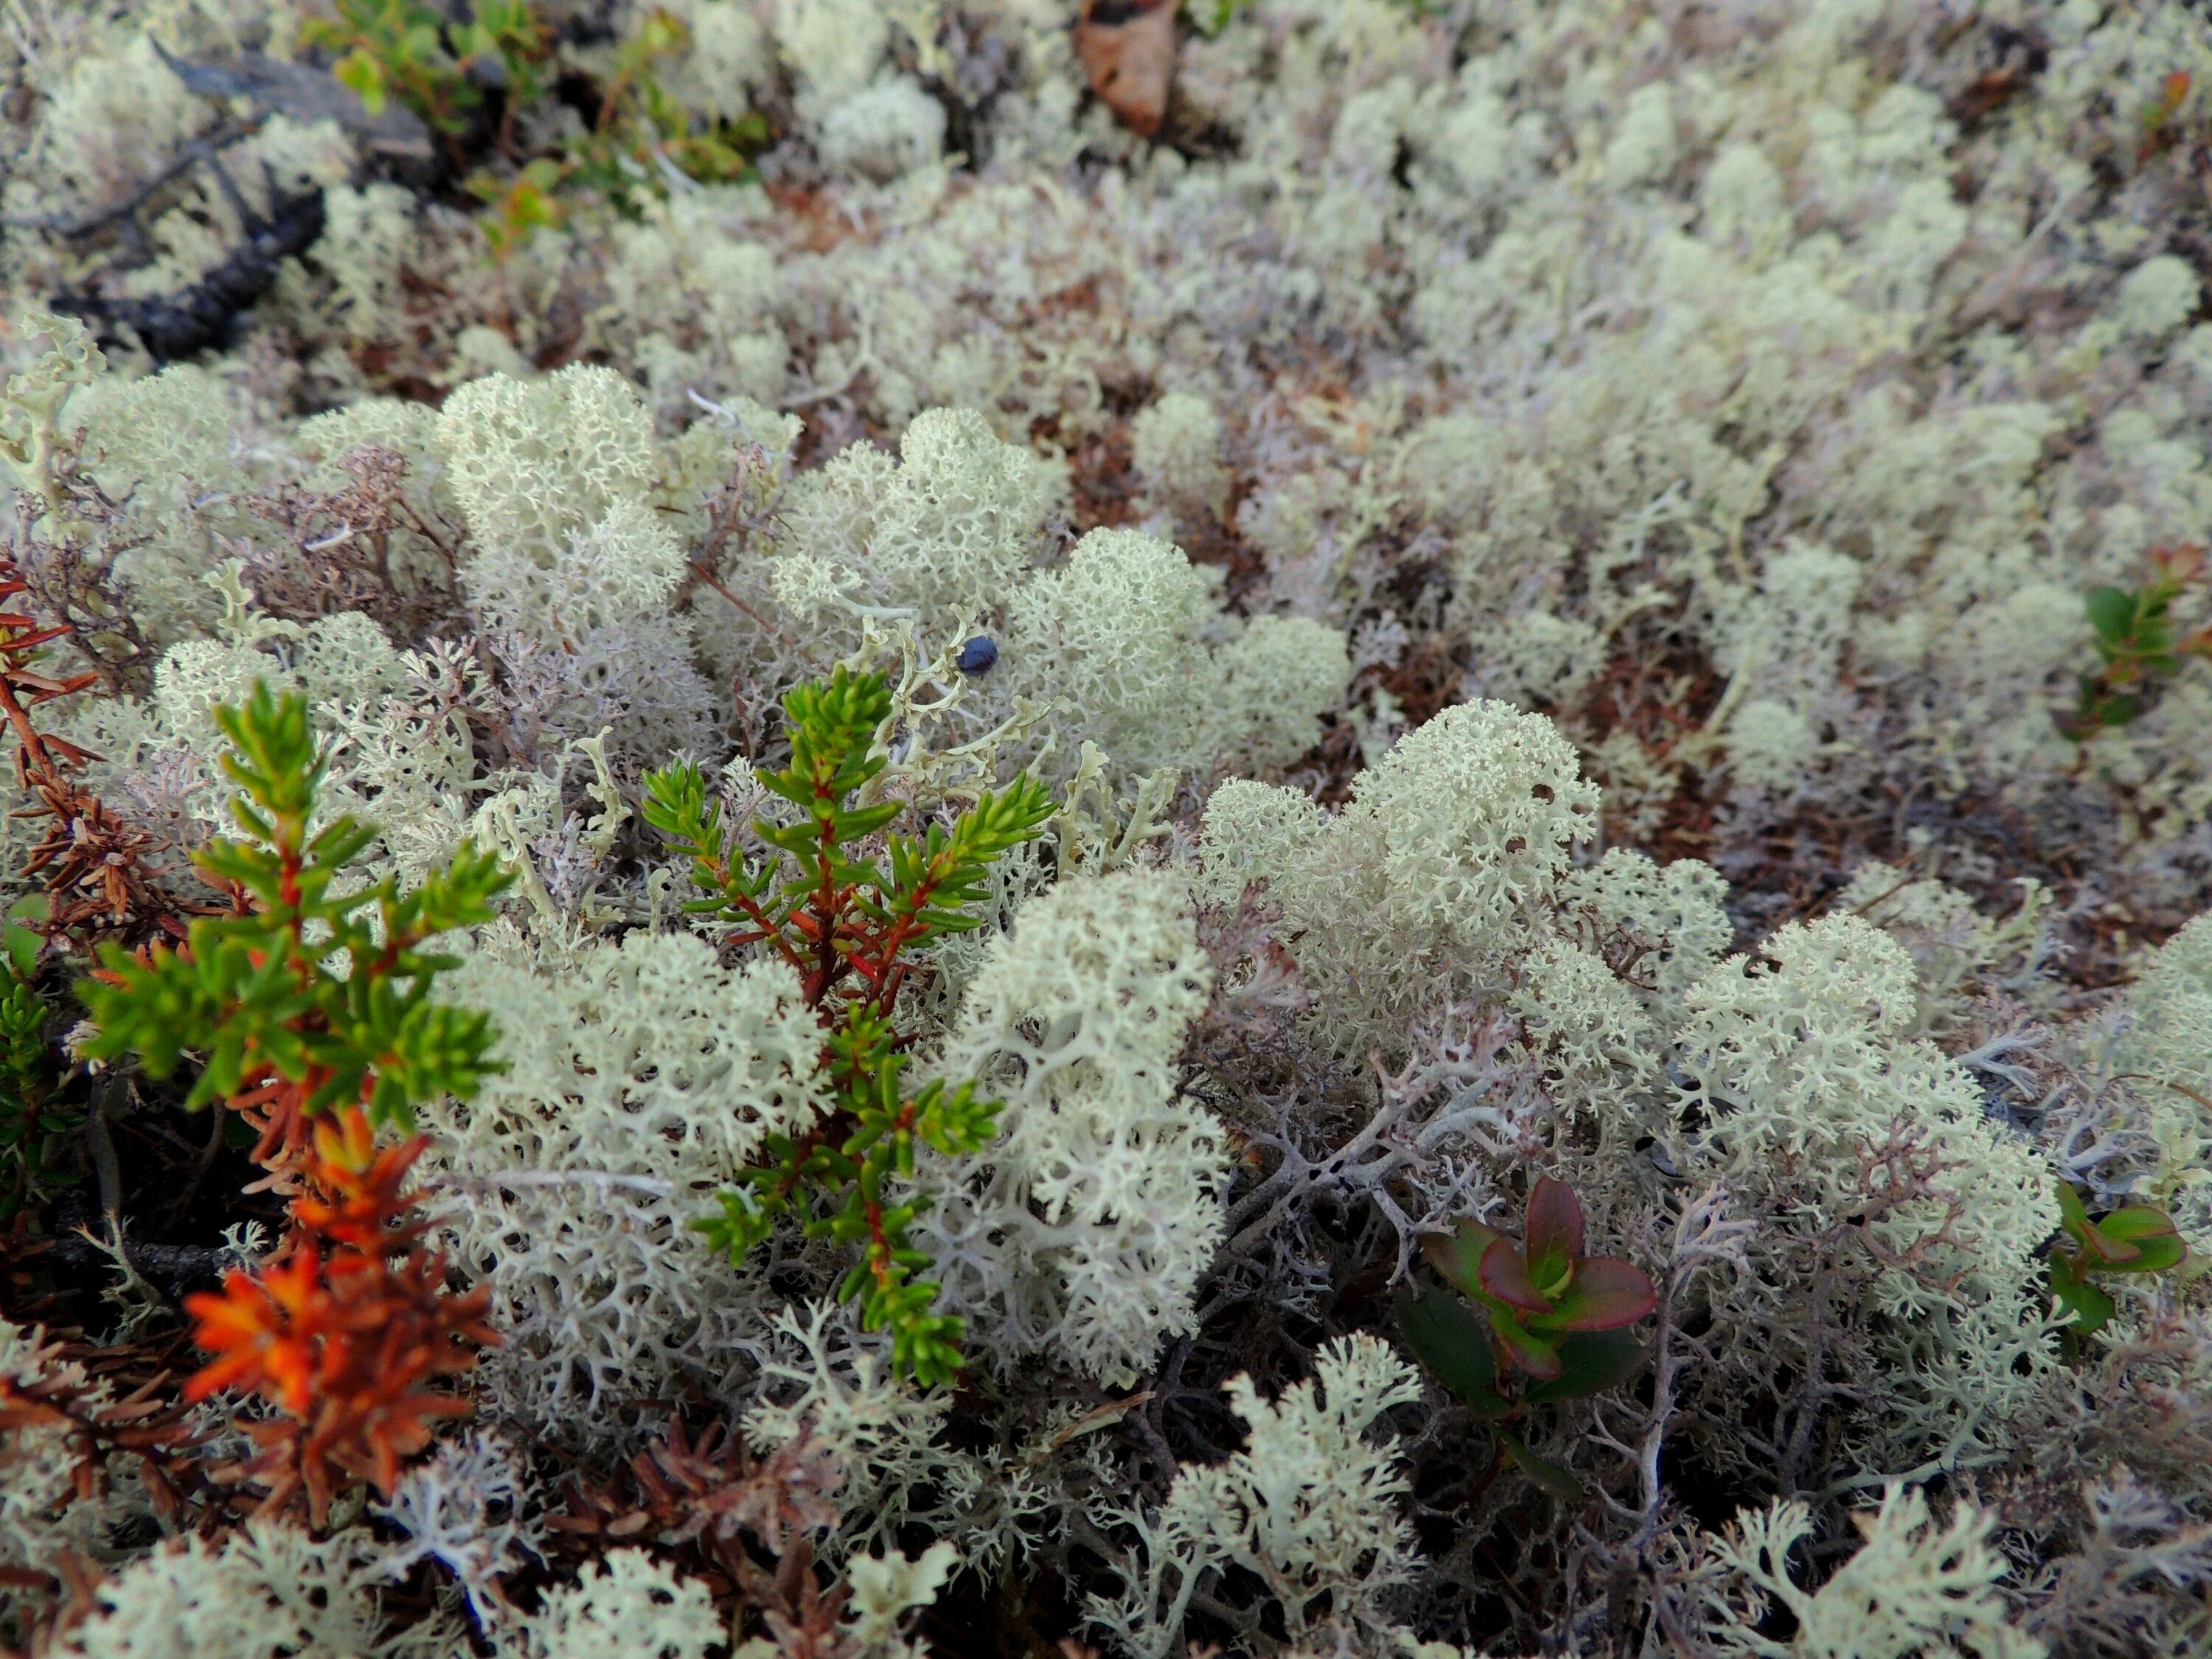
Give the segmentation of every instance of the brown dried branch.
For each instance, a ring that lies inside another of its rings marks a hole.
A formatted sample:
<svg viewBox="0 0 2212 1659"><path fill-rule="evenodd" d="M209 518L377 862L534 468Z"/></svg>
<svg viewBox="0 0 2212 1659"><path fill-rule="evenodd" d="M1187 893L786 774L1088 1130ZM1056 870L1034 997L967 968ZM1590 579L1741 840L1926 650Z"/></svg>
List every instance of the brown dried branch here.
<svg viewBox="0 0 2212 1659"><path fill-rule="evenodd" d="M100 1372L103 1360L117 1353L33 1328L28 1334L30 1353L15 1375L0 1373L0 1433L13 1436L36 1426L62 1431L77 1499L88 1500L102 1495L111 1456L128 1453L140 1459L146 1488L156 1516L166 1528L175 1528L187 1491L201 1491L207 1483L191 1452L202 1442L187 1425L188 1407L166 1389L172 1375L166 1368L143 1380L119 1398Z"/></svg>
<svg viewBox="0 0 2212 1659"><path fill-rule="evenodd" d="M1855 1148L1858 1168L1857 1185L1865 1196L1855 1222L1862 1244L1877 1261L1945 1297L1953 1295L1972 1270L1968 1264L1945 1273L1929 1266L1933 1260L1971 1263L1971 1254L1958 1248L1953 1229L1965 1212L1965 1200L1957 1192L1937 1186L1943 1176L1964 1167L1964 1159L1945 1159L1923 1127L1902 1118L1891 1124L1884 1141ZM1896 1250L1884 1242L1878 1230L1881 1224L1912 1207L1940 1204L1943 1217L1936 1225L1919 1231L1908 1247Z"/></svg>
<svg viewBox="0 0 2212 1659"><path fill-rule="evenodd" d="M67 740L38 730L31 712L50 702L85 690L100 678L95 672L56 678L34 666L46 647L71 635L66 624L42 625L27 613L0 611L0 711L16 740L15 769L19 787L40 802L27 813L52 822L28 856L22 874L40 878L50 902L46 932L86 943L103 938L136 945L162 931L182 936L175 902L162 892L149 860L156 844L147 832L113 814L76 775L94 756ZM29 586L11 559L0 555L0 600L26 592Z"/></svg>
<svg viewBox="0 0 2212 1659"><path fill-rule="evenodd" d="M151 539L131 522L126 502L112 499L82 465L74 442L55 456L52 480L56 496L54 504L21 490L15 491L15 507L6 550L38 611L70 628L70 645L100 678L104 694L143 696L150 688L154 653L138 625L126 595L118 590L112 576L117 560Z"/></svg>
<svg viewBox="0 0 2212 1659"><path fill-rule="evenodd" d="M549 1528L579 1541L643 1542L680 1553L686 1573L700 1577L720 1600L734 1596L756 1606L763 1586L782 1586L788 1563L811 1564L813 1539L835 1528L839 1518L834 1499L845 1478L834 1454L805 1433L763 1457L755 1455L738 1436L716 1425L691 1442L679 1418L611 1482L570 1482L568 1513L550 1518ZM755 1549L779 1561L775 1575L765 1575ZM789 1600L780 1588L772 1589L779 1605ZM799 1575L811 1583L813 1574L801 1568Z"/></svg>
<svg viewBox="0 0 2212 1659"><path fill-rule="evenodd" d="M429 521L406 497L407 458L387 446L369 444L348 452L336 463L351 481L336 490L320 493L290 480L243 501L246 510L279 527L288 545L279 550L240 545L258 601L273 615L304 621L352 611L367 614L406 640L417 637L444 617L447 596L394 568L395 535L412 535L436 554L449 576L455 566L457 531Z"/></svg>

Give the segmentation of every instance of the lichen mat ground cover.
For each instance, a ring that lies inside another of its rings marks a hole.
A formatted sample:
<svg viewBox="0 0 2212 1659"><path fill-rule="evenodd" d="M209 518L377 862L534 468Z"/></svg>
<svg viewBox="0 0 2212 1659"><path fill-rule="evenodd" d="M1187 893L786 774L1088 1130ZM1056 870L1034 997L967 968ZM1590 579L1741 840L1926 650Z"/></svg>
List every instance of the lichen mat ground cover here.
<svg viewBox="0 0 2212 1659"><path fill-rule="evenodd" d="M2212 16L2168 0L0 0L0 740L13 759L0 861L0 1653L66 1659L2201 1659L2212 1627Z"/></svg>

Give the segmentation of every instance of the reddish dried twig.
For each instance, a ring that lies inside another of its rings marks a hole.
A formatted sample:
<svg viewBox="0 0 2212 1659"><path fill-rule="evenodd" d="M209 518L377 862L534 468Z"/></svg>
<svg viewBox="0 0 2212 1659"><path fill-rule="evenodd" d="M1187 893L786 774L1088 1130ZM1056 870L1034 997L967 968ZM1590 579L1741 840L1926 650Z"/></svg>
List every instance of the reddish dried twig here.
<svg viewBox="0 0 2212 1659"><path fill-rule="evenodd" d="M30 1334L31 1355L23 1370L33 1381L0 1373L0 1433L13 1435L36 1426L62 1430L77 1498L98 1497L106 1478L109 1456L128 1452L140 1458L150 1503L164 1525L173 1525L182 1507L182 1486L195 1483L188 1451L200 1442L186 1425L187 1407L161 1392L171 1373L158 1371L118 1399L107 1381L88 1368L102 1351L36 1329Z"/></svg>
<svg viewBox="0 0 2212 1659"><path fill-rule="evenodd" d="M568 1514L548 1522L555 1531L604 1546L632 1540L677 1553L678 1570L764 1629L782 1659L857 1659L853 1632L842 1624L851 1590L844 1583L825 1590L815 1567L817 1540L836 1528L839 1516L834 1500L844 1478L834 1455L805 1432L763 1457L755 1456L736 1436L712 1427L691 1443L680 1421L672 1421L663 1439L632 1460L623 1480L605 1485L571 1483Z"/></svg>
<svg viewBox="0 0 2212 1659"><path fill-rule="evenodd" d="M568 1514L549 1520L550 1528L579 1540L641 1541L680 1553L689 1575L699 1577L717 1596L751 1595L763 1575L753 1548L782 1562L799 1556L811 1564L812 1540L836 1526L839 1514L833 1501L844 1477L833 1454L804 1433L763 1457L755 1455L738 1437L716 1425L690 1442L680 1420L673 1420L661 1439L633 1459L621 1478L605 1484L570 1483Z"/></svg>
<svg viewBox="0 0 2212 1659"><path fill-rule="evenodd" d="M156 843L146 832L116 816L76 777L93 756L73 743L36 728L31 712L52 701L80 692L100 681L96 672L56 678L33 666L46 647L72 634L65 624L42 625L27 612L0 610L0 712L16 738L15 768L19 787L40 802L28 812L52 820L28 856L22 874L40 878L50 901L46 928L50 934L116 939L134 945L163 931L181 934L173 902L160 891L146 861ZM0 554L0 601L27 592L29 586L13 558Z"/></svg>

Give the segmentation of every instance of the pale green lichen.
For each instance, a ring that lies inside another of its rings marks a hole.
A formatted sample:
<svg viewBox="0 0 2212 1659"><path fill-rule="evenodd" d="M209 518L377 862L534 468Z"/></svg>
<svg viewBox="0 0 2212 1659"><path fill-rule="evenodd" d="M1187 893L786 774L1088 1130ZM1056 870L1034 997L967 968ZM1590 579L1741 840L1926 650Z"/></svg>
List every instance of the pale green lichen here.
<svg viewBox="0 0 2212 1659"><path fill-rule="evenodd" d="M984 1153L924 1173L924 1188L935 1200L916 1230L945 1285L945 1305L964 1313L985 1349L1001 1369L1041 1361L1128 1382L1151 1364L1164 1338L1188 1331L1196 1285L1222 1235L1228 1165L1223 1128L1208 1112L1178 1097L1176 1057L1188 1028L1203 1007L1212 974L1171 881L1148 872L1126 871L1062 883L1024 906L969 982L941 1060L950 1076L975 1077L1008 1101L998 1140Z"/></svg>

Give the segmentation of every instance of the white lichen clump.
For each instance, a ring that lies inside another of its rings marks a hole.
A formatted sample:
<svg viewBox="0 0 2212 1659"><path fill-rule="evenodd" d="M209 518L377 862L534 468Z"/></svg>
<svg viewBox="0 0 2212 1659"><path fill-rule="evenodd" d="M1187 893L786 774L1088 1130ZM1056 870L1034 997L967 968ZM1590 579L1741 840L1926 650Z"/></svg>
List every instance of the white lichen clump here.
<svg viewBox="0 0 2212 1659"><path fill-rule="evenodd" d="M1203 821L1201 897L1233 903L1248 883L1264 881L1307 980L1321 991L1331 1035L1346 1046L1400 1039L1418 1005L1450 987L1494 988L1506 957L1524 951L1534 939L1526 921L1568 871L1574 847L1589 837L1599 793L1580 777L1577 758L1548 720L1486 702L1450 709L1403 739L1356 782L1352 804L1331 817L1296 791L1235 781L1214 791Z"/></svg>
<svg viewBox="0 0 2212 1659"><path fill-rule="evenodd" d="M634 1420L641 1404L684 1383L720 1387L757 1316L751 1296L687 1222L718 1186L734 1181L771 1129L792 1132L811 1124L824 1102L817 1031L789 968L763 962L734 973L717 967L710 947L688 934L637 935L541 966L481 951L453 981L453 996L495 1013L508 1069L469 1104L441 1109L428 1119L434 1163L459 1179L447 1228L464 1270L493 1287L495 1317L507 1341L488 1362L487 1388L504 1417L575 1442Z"/></svg>
<svg viewBox="0 0 2212 1659"><path fill-rule="evenodd" d="M1234 1565L1256 1576L1282 1609L1291 1639L1314 1650L1384 1654L1394 1650L1383 1597L1408 1577L1413 1561L1410 1530L1399 1511L1408 1492L1391 1443L1370 1437L1385 1411L1419 1400L1417 1374L1382 1343L1364 1336L1337 1345L1318 1357L1315 1376L1269 1403L1244 1376L1229 1383L1230 1407L1249 1431L1249 1444L1224 1465L1183 1471L1157 1515L1128 1515L1139 1547L1118 1568L1127 1586L1118 1601L1094 1604L1092 1613L1140 1659L1166 1659L1203 1575Z"/></svg>
<svg viewBox="0 0 2212 1659"><path fill-rule="evenodd" d="M1131 870L1063 884L1025 906L969 984L940 1063L952 1077L975 1077L1008 1102L999 1139L988 1152L927 1174L922 1186L935 1200L919 1231L945 1285L947 1306L963 1313L998 1366L1050 1363L1127 1384L1151 1362L1164 1336L1188 1332L1197 1283L1221 1237L1228 1161L1224 1130L1212 1115L1180 1096L1177 1059L1188 1027L1203 1008L1212 974L1171 881Z"/></svg>

